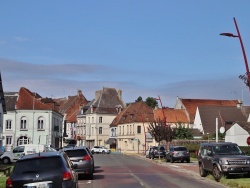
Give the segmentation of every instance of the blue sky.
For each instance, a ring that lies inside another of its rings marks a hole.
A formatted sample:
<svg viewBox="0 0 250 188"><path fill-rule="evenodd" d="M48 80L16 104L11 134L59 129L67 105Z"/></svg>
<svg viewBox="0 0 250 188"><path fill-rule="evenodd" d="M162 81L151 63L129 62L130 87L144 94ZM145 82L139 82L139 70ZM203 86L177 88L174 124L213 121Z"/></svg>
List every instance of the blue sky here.
<svg viewBox="0 0 250 188"><path fill-rule="evenodd" d="M134 102L140 95L144 100L148 97L160 97L164 106L174 107L177 96L181 98L212 99L243 99L245 105L250 105L250 93L244 82L237 77L246 73L243 56L238 38L223 37L218 34L225 32L237 33L233 20L235 16L239 27L247 55L250 54L250 27L249 23L250 13L250 1L216 0L205 1L195 0L184 0L180 1L164 0L153 1L145 0L99 0L67 1L63 0L23 1L14 0L2 2L0 8L0 69L2 76L4 91L19 91L20 87L24 87L45 97L65 97L76 94L79 88L88 100L92 100L95 96L95 91L100 90L104 87L121 89L124 102Z"/></svg>

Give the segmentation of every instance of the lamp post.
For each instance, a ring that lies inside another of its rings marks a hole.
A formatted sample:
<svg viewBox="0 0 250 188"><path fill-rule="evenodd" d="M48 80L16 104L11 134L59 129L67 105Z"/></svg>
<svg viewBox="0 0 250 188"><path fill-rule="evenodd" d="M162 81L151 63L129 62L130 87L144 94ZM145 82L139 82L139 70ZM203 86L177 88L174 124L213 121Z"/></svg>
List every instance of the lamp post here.
<svg viewBox="0 0 250 188"><path fill-rule="evenodd" d="M248 63L246 54L243 43L240 33L235 17L234 19L233 17L235 25L237 31L237 35L235 35L231 33L222 33L219 35L230 37L239 38L240 43L244 59L246 71L246 75L242 76L242 75L238 77L241 78L243 81L244 79L244 82L250 90L250 75Z"/></svg>

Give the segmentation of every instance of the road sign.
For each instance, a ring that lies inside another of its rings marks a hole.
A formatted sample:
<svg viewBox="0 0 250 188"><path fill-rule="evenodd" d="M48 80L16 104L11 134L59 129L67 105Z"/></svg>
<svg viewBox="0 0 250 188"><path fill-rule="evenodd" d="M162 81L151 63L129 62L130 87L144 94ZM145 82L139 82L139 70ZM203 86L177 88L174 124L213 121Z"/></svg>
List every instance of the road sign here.
<svg viewBox="0 0 250 188"><path fill-rule="evenodd" d="M247 139L247 144L250 145L250 135Z"/></svg>

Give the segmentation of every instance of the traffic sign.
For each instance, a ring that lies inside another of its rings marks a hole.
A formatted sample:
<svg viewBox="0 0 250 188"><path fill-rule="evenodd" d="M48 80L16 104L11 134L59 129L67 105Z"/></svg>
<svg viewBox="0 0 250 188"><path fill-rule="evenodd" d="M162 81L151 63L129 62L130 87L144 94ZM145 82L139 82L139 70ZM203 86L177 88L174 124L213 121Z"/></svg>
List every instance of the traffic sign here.
<svg viewBox="0 0 250 188"><path fill-rule="evenodd" d="M250 145L250 135L247 139L247 144Z"/></svg>

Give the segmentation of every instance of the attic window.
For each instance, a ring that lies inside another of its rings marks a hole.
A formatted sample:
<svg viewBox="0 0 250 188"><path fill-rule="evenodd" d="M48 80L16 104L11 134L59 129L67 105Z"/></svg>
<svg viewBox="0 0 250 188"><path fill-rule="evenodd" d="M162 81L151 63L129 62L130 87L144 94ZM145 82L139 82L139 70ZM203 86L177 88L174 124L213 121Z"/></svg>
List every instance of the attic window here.
<svg viewBox="0 0 250 188"><path fill-rule="evenodd" d="M130 119L132 120L134 118L134 114L130 114Z"/></svg>

